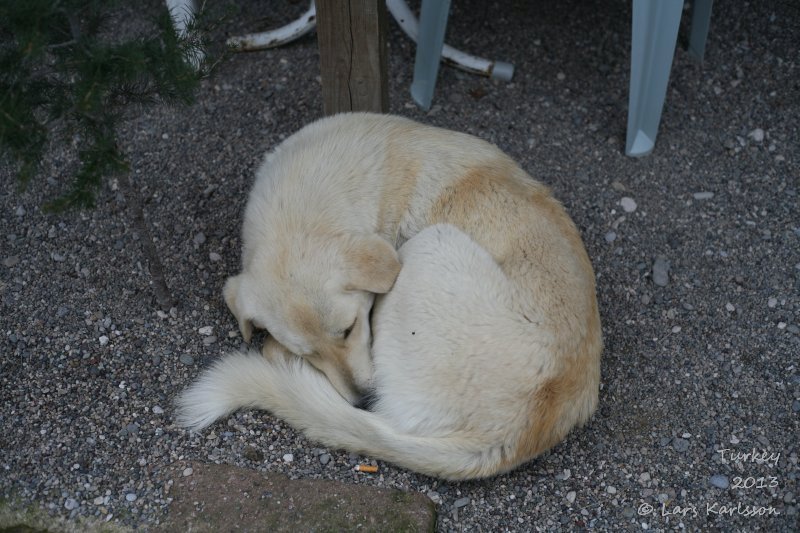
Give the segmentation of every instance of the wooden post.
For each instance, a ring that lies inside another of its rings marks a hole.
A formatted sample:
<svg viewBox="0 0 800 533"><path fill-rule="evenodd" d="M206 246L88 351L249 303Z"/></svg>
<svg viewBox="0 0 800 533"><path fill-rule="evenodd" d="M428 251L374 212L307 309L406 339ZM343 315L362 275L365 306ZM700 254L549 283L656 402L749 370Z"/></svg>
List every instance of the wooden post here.
<svg viewBox="0 0 800 533"><path fill-rule="evenodd" d="M387 58L386 43L386 13L385 0L317 0L317 31L320 59L324 113L329 115L341 112L358 111L388 112Z"/></svg>

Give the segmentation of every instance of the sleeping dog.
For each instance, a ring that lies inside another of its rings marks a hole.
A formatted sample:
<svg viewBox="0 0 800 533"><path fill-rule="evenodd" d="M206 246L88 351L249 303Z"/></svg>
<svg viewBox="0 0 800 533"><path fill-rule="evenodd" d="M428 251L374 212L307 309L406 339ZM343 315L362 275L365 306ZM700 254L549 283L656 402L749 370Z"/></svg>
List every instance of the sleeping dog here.
<svg viewBox="0 0 800 533"><path fill-rule="evenodd" d="M452 479L485 477L509 470L555 445L572 428L585 422L597 407L602 339L592 268L576 227L557 200L496 147L477 138L386 115L344 114L320 120L300 130L267 156L259 171L244 214L242 272L228 280L223 293L246 341L255 327L266 329L271 336L260 353L229 353L178 398L179 424L198 430L240 407L264 407L327 446L369 454L430 475ZM376 399L371 412L354 407L366 390Z"/></svg>

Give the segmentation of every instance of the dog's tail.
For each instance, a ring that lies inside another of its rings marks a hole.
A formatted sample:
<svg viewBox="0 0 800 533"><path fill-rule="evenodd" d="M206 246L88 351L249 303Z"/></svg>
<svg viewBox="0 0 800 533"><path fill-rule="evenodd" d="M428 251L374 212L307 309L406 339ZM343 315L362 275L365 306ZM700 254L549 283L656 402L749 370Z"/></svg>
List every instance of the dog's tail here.
<svg viewBox="0 0 800 533"><path fill-rule="evenodd" d="M236 352L228 355L202 374L198 380L180 395L176 402L178 410L177 421L180 425L196 430L205 428L219 418L245 407L266 409L305 433L308 438L334 448L360 453L382 459L424 474L450 479L464 479L490 476L512 468L516 464L508 464L502 446L483 438L457 431L437 436L420 436L404 434L395 430L379 414L355 408L341 397L325 377L300 358L276 357L271 361L254 351L250 353Z"/></svg>

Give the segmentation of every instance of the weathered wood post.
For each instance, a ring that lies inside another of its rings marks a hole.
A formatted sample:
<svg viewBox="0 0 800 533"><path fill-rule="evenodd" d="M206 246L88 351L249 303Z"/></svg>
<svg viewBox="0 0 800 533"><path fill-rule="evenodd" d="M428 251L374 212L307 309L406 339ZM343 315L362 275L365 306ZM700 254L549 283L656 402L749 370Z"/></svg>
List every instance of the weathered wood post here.
<svg viewBox="0 0 800 533"><path fill-rule="evenodd" d="M385 0L317 0L317 30L320 60L324 111L326 115L349 111L388 112L387 56L386 43L386 11Z"/></svg>

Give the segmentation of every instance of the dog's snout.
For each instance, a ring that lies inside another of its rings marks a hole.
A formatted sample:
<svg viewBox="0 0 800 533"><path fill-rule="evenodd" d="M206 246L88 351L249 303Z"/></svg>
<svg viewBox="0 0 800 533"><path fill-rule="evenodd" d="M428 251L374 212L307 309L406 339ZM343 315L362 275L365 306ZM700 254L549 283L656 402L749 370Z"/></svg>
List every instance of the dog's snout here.
<svg viewBox="0 0 800 533"><path fill-rule="evenodd" d="M372 411L375 404L377 400L377 395L375 389L369 389L360 392L360 397L354 405L356 408L367 411Z"/></svg>

